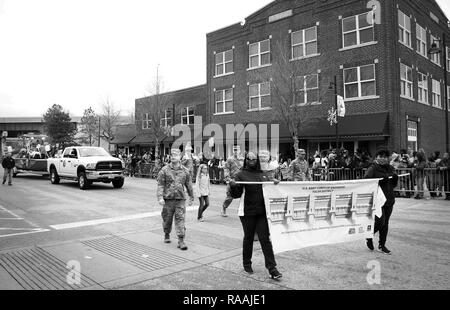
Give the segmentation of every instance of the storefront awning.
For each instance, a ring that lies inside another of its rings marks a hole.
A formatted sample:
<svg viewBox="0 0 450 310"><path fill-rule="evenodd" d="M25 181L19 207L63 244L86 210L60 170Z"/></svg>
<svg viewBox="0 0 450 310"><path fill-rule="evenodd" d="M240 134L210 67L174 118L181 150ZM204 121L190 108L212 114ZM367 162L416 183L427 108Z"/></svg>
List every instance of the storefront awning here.
<svg viewBox="0 0 450 310"><path fill-rule="evenodd" d="M382 137L389 136L389 131L388 112L380 113L357 115L350 115L343 118L339 117L338 132L339 137L352 137L356 138L361 137ZM300 129L300 139L313 139L334 138L336 134L336 126L334 123L331 127L330 122L325 119L316 119Z"/></svg>
<svg viewBox="0 0 450 310"><path fill-rule="evenodd" d="M115 133L115 136L111 143L113 144L122 145L126 145L132 143L133 140L136 136L136 129L134 124L132 125L126 125L118 126Z"/></svg>

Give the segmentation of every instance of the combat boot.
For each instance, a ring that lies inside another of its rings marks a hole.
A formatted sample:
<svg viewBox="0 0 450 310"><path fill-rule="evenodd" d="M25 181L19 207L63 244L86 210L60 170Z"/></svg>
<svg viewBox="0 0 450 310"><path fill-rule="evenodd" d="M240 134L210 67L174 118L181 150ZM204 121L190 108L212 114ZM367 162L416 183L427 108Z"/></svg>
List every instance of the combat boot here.
<svg viewBox="0 0 450 310"><path fill-rule="evenodd" d="M188 248L184 242L184 238L179 238L178 242L178 246L176 246L182 250L187 250Z"/></svg>
<svg viewBox="0 0 450 310"><path fill-rule="evenodd" d="M165 234L164 243L171 243L170 236L170 234Z"/></svg>

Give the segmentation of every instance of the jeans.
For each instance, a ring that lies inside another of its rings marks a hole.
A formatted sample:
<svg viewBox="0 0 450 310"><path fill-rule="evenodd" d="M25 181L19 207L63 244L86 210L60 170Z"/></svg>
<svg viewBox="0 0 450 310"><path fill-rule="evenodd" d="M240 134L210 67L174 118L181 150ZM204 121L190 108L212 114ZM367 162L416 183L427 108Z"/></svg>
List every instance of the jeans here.
<svg viewBox="0 0 450 310"><path fill-rule="evenodd" d="M378 232L379 230L379 245L381 246L385 246L386 241L388 232L389 220L393 210L393 206L388 206L386 205L382 207L382 214L381 218L375 217L375 221L374 234Z"/></svg>
<svg viewBox="0 0 450 310"><path fill-rule="evenodd" d="M242 224L244 232L243 247L243 266L251 266L252 262L251 260L253 251L253 246L255 231L258 235L259 240L264 256L265 262L265 266L269 271L277 266L276 265L272 244L270 239L270 235L268 223L267 218L265 213L260 215L250 216L241 216L240 220Z"/></svg>
<svg viewBox="0 0 450 310"><path fill-rule="evenodd" d="M3 183L3 185L6 181L8 177L8 184L12 184L12 174L13 169L10 169L6 168L4 170Z"/></svg>
<svg viewBox="0 0 450 310"><path fill-rule="evenodd" d="M201 219L204 211L209 207L209 197L207 196L203 196L199 197L199 204L198 215L198 219Z"/></svg>

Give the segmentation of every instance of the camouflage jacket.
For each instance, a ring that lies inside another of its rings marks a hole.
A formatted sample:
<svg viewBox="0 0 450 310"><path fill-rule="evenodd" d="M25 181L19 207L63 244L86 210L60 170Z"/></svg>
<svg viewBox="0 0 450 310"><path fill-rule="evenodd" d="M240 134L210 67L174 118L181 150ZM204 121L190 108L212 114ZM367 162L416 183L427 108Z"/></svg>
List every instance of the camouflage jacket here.
<svg viewBox="0 0 450 310"><path fill-rule="evenodd" d="M310 181L311 179L311 171L310 171L308 162L305 160L294 159L296 160L292 161L289 167L291 179L291 181Z"/></svg>
<svg viewBox="0 0 450 310"><path fill-rule="evenodd" d="M225 164L224 169L225 180L230 182L230 179L233 179L243 166L243 162L244 161L239 158L236 159L234 156L228 158Z"/></svg>
<svg viewBox="0 0 450 310"><path fill-rule="evenodd" d="M188 169L181 165L177 168L173 167L171 163L162 168L158 175L157 179L158 185L157 194L158 200L164 199L169 200L179 199L182 200L186 200L185 187L189 195L192 199L194 196L192 182L192 180Z"/></svg>

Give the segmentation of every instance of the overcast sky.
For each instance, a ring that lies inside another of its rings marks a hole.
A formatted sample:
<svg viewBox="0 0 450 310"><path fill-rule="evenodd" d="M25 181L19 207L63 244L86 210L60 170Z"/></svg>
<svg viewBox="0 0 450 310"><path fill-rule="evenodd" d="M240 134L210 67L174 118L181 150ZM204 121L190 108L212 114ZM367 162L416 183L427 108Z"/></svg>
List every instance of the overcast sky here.
<svg viewBox="0 0 450 310"><path fill-rule="evenodd" d="M60 104L73 115L79 116L90 106L97 110L107 96L125 115L134 110L134 99L145 96L146 91L155 79L157 66L165 84L164 90L170 91L206 83L206 33L213 31L241 21L254 12L272 1L270 0L178 0L172 1L133 0L0 0L0 117L11 116L40 116L54 103ZM439 0L441 7L450 17L450 0Z"/></svg>

